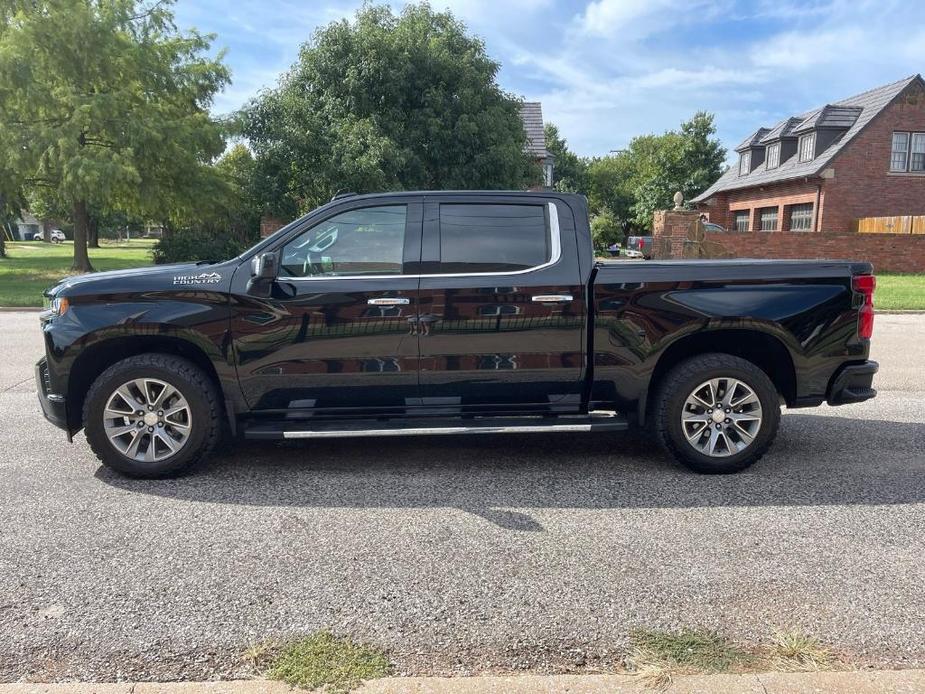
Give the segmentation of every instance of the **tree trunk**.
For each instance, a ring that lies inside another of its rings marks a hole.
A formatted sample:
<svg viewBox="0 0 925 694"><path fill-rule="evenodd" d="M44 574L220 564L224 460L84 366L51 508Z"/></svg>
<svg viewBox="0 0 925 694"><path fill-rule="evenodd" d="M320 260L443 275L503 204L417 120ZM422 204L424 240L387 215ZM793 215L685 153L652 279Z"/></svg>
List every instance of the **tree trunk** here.
<svg viewBox="0 0 925 694"><path fill-rule="evenodd" d="M6 258L6 253L5 244L8 225L2 224L0 230L0 258Z"/></svg>
<svg viewBox="0 0 925 694"><path fill-rule="evenodd" d="M94 270L90 262L87 247L89 224L89 218L86 201L82 200L75 203L73 207L74 235L74 258L71 270L78 272L93 272Z"/></svg>
<svg viewBox="0 0 925 694"><path fill-rule="evenodd" d="M95 216L89 217L88 234L88 246L94 248L99 248L99 224L98 220Z"/></svg>

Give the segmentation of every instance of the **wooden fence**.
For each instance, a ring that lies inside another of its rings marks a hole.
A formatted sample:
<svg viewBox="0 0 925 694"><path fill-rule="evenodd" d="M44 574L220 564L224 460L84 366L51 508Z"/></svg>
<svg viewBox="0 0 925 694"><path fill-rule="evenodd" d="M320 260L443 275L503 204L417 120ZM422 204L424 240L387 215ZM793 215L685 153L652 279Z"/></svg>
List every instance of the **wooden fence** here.
<svg viewBox="0 0 925 694"><path fill-rule="evenodd" d="M863 218L854 220L852 230L860 233L871 234L925 234L925 216L907 216L877 217Z"/></svg>

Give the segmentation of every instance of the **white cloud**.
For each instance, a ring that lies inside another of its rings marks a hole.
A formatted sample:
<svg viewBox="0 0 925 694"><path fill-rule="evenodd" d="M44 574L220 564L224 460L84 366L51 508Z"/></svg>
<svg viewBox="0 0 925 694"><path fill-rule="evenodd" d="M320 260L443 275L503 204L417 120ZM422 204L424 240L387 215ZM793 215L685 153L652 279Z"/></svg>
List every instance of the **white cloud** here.
<svg viewBox="0 0 925 694"><path fill-rule="evenodd" d="M750 52L751 61L758 66L781 69L802 70L823 64L840 63L844 61L845 51L857 47L863 47L866 41L870 39L860 27L849 26L831 30L814 32L809 37L805 31L793 31L779 34L753 48Z"/></svg>
<svg viewBox="0 0 925 694"><path fill-rule="evenodd" d="M663 32L678 24L707 20L727 4L716 0L592 0L578 19L580 30L587 35L618 38L623 41L641 39L656 33Z"/></svg>

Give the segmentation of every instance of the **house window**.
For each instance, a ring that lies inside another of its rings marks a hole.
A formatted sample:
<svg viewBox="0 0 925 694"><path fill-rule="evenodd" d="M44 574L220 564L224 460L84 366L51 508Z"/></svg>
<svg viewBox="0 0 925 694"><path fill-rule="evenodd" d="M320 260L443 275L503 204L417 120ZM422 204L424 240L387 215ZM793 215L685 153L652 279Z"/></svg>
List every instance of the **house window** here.
<svg viewBox="0 0 925 694"><path fill-rule="evenodd" d="M925 172L925 133L914 133L912 136L910 171L917 172Z"/></svg>
<svg viewBox="0 0 925 694"><path fill-rule="evenodd" d="M749 232L749 220L750 214L748 210L734 211L734 227L737 232Z"/></svg>
<svg viewBox="0 0 925 694"><path fill-rule="evenodd" d="M739 176L749 174L750 170L751 153L747 151L740 154L739 171Z"/></svg>
<svg viewBox="0 0 925 694"><path fill-rule="evenodd" d="M770 207L759 210L760 230L763 231L776 231L778 227L778 207Z"/></svg>
<svg viewBox="0 0 925 694"><path fill-rule="evenodd" d="M890 171L897 172L903 172L908 171L921 173L925 172L925 133L893 132L892 139L890 162Z"/></svg>
<svg viewBox="0 0 925 694"><path fill-rule="evenodd" d="M812 229L813 207L813 203L808 203L790 206L790 225L789 227L791 231L809 231Z"/></svg>
<svg viewBox="0 0 925 694"><path fill-rule="evenodd" d="M892 140L890 166L890 171L906 171L907 165L910 134L905 132L894 132L892 136Z"/></svg>
<svg viewBox="0 0 925 694"><path fill-rule="evenodd" d="M810 161L814 158L815 152L815 144L816 138L815 133L811 133L803 135L799 139L798 151L799 153L799 162L805 162Z"/></svg>
<svg viewBox="0 0 925 694"><path fill-rule="evenodd" d="M766 164L766 169L773 169L778 167L780 162L780 150L781 146L780 143L774 143L768 147L767 151Z"/></svg>

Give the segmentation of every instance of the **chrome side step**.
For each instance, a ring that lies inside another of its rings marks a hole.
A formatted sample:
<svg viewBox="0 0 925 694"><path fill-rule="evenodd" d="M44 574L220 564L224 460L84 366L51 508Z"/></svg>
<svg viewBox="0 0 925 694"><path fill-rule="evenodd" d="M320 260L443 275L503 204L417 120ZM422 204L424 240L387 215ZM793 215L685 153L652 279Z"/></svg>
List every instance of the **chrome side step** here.
<svg viewBox="0 0 925 694"><path fill-rule="evenodd" d="M309 423L277 422L250 425L244 429L244 437L248 439L305 439L437 435L554 433L612 431L623 431L629 427L626 419L615 413L596 413L586 416L534 417L510 417L506 418L476 417L469 419L433 419L419 418L412 420L364 420L331 422L313 421Z"/></svg>

